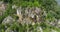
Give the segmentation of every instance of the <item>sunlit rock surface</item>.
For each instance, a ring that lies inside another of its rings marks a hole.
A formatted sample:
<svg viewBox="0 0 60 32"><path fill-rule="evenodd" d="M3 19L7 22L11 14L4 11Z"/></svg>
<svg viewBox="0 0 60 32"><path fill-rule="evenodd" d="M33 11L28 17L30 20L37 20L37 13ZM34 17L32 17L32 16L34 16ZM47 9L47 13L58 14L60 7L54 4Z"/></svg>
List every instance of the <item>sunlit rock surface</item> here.
<svg viewBox="0 0 60 32"><path fill-rule="evenodd" d="M40 19L41 12L40 14L41 10L41 8L35 7L29 7L23 8L26 10L23 10L22 6L21 8L20 6L17 10L17 14L19 18L20 21L25 22L22 20L26 19L26 21L28 21L27 17L28 18L30 19L29 23L32 19L33 22L40 22L41 17ZM22 12L24 11L24 13Z"/></svg>
<svg viewBox="0 0 60 32"><path fill-rule="evenodd" d="M1 17L4 13L6 9L7 5L2 2L4 1L0 1L0 15Z"/></svg>
<svg viewBox="0 0 60 32"><path fill-rule="evenodd" d="M6 17L2 22L2 24L7 25L5 24L11 25L15 20L10 16Z"/></svg>
<svg viewBox="0 0 60 32"><path fill-rule="evenodd" d="M14 32L12 29L8 28L7 29L5 32Z"/></svg>

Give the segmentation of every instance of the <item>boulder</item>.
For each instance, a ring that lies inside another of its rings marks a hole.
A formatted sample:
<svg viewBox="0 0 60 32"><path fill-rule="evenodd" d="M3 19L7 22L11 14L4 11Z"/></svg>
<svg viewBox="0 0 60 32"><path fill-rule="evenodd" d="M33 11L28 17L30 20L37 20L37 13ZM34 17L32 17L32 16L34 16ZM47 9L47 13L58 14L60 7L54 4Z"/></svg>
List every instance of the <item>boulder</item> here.
<svg viewBox="0 0 60 32"><path fill-rule="evenodd" d="M15 20L10 16L6 17L2 22L2 24L7 24L11 25Z"/></svg>
<svg viewBox="0 0 60 32"><path fill-rule="evenodd" d="M8 28L7 29L5 32L14 32L12 29Z"/></svg>

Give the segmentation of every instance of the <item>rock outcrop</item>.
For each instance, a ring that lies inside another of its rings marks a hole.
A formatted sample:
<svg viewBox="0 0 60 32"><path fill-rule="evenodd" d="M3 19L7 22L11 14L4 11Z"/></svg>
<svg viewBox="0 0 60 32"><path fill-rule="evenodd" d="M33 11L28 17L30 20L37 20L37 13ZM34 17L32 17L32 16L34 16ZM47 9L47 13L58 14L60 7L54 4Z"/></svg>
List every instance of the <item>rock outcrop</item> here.
<svg viewBox="0 0 60 32"><path fill-rule="evenodd" d="M0 1L0 15L1 17L4 13L6 9L7 5L2 2L4 1Z"/></svg>
<svg viewBox="0 0 60 32"><path fill-rule="evenodd" d="M10 25L14 23L12 22L16 21L10 16L6 17L2 22L2 24L6 25L6 24Z"/></svg>
<svg viewBox="0 0 60 32"><path fill-rule="evenodd" d="M18 16L20 21L25 22L22 20L26 19L29 20L27 19L28 17L31 22L40 22L41 20L40 16L41 18L41 10L42 12L41 8L35 7L28 7L24 8L20 7L18 8L17 9L17 16ZM31 21L31 20L32 20L33 21Z"/></svg>

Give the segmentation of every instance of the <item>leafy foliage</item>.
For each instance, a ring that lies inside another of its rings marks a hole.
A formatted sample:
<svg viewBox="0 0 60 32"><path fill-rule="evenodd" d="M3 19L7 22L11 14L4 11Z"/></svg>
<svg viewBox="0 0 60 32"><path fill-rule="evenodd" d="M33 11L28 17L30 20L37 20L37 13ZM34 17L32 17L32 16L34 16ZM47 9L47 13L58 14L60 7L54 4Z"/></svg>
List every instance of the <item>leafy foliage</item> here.
<svg viewBox="0 0 60 32"><path fill-rule="evenodd" d="M43 12L42 15L43 20L49 20L49 21L54 21L55 19L60 19L60 11L59 11L59 8L56 8L57 2L55 0L2 0L3 2L8 4L8 7L7 8L6 11L3 16L0 16L0 23L2 23L3 19L9 15L11 15L14 18L17 19L18 17L14 15L16 13L16 10L15 9L12 9L12 5L17 5L19 7L20 5L21 7L40 7L42 9L42 12ZM49 32L51 29L54 29L57 30L59 32L60 29L55 27L53 28L53 26L51 26L45 23L45 22L43 22L38 24L38 23L35 23L35 25L29 24L28 26L26 23L25 25L22 25L23 24L17 23L17 22L13 23L11 26L10 25L6 25L7 26L7 28L5 28L5 25L2 24L0 24L0 32L5 32L6 29L9 28L15 31L16 30L17 32L27 32L28 31L36 32L39 31L37 30L37 27L42 27L42 28L44 32ZM46 14L47 16L45 16L43 15L44 11L46 11ZM44 16L44 17L43 16Z"/></svg>

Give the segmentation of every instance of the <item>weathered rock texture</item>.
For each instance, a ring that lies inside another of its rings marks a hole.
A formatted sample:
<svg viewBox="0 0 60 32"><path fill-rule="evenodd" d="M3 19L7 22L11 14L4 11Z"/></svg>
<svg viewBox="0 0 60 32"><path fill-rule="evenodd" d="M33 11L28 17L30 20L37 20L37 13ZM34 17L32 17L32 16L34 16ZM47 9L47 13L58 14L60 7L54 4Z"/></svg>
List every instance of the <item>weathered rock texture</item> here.
<svg viewBox="0 0 60 32"><path fill-rule="evenodd" d="M30 22L41 22L42 19L41 19L41 11L42 11L41 8L38 8L38 7L26 7L26 8L22 8L22 7L20 7L16 9L17 10L17 15L19 17L20 22L22 21L23 22L25 21L27 23L27 20L28 22L30 21ZM26 20L26 21L25 20Z"/></svg>
<svg viewBox="0 0 60 32"><path fill-rule="evenodd" d="M6 24L10 25L14 23L15 20L10 16L6 17L2 22L2 24L6 25Z"/></svg>
<svg viewBox="0 0 60 32"><path fill-rule="evenodd" d="M4 13L6 9L7 5L5 4L1 1L0 2L0 15L1 17Z"/></svg>

